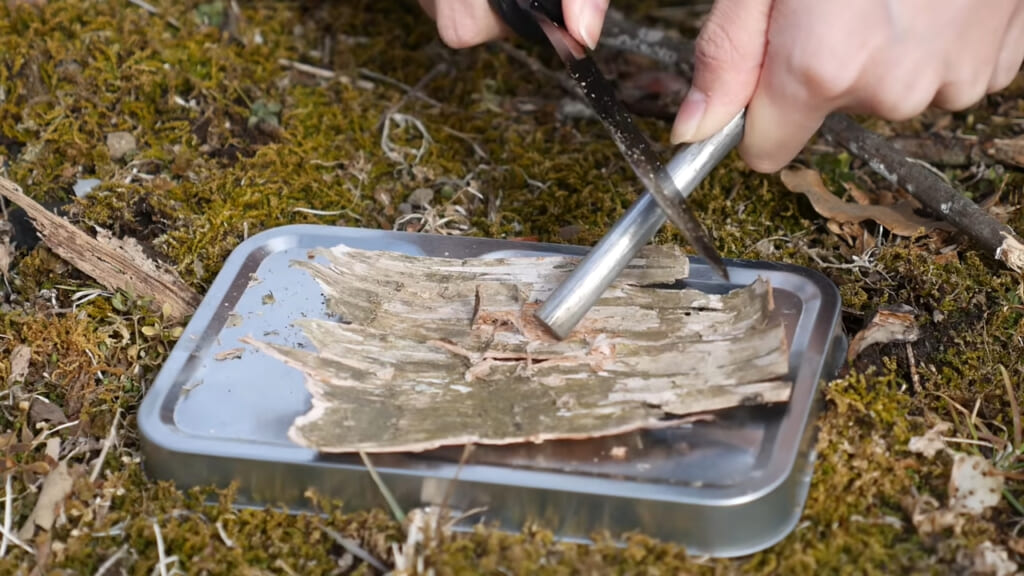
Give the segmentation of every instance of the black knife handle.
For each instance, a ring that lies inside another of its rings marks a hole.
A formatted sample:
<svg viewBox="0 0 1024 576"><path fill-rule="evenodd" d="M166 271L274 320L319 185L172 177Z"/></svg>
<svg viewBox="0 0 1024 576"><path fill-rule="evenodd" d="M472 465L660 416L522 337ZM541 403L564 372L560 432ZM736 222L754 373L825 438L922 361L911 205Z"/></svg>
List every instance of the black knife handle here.
<svg viewBox="0 0 1024 576"><path fill-rule="evenodd" d="M489 0L492 8L509 28L518 35L530 41L540 43L547 43L547 38L533 16L525 9L521 7L519 0ZM562 0L528 0L531 9L542 14L559 27L565 27L565 23L562 8Z"/></svg>

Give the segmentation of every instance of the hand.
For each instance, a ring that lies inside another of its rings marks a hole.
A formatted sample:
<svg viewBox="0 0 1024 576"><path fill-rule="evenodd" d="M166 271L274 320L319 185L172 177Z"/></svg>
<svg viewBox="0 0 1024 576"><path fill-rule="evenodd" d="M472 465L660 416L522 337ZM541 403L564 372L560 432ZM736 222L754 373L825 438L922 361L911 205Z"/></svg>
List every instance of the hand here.
<svg viewBox="0 0 1024 576"><path fill-rule="evenodd" d="M912 118L932 105L949 111L965 109L980 101L986 94L1002 90L1013 81L1024 59L1024 1L1007 0L716 0L697 41L695 71L691 90L680 107L672 132L673 143L701 141L719 130L746 105L747 109L745 136L737 151L752 169L765 173L781 169L801 151L829 113L837 110L869 114L896 121Z"/></svg>
<svg viewBox="0 0 1024 576"><path fill-rule="evenodd" d="M488 0L419 0L422 7L435 21L442 41L448 46L454 49L466 48L492 41L510 34L504 25L491 8ZM610 0L563 0L563 12L569 33L578 41L593 49L600 35Z"/></svg>

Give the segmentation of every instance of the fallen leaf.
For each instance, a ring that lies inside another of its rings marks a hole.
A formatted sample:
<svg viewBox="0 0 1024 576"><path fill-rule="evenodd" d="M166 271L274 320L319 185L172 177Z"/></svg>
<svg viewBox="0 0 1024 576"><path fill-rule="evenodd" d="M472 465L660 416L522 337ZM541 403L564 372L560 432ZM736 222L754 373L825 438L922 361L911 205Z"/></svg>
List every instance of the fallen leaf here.
<svg viewBox="0 0 1024 576"><path fill-rule="evenodd" d="M234 348L219 353L214 356L215 360L222 361L236 359L241 358L245 348Z"/></svg>
<svg viewBox="0 0 1024 576"><path fill-rule="evenodd" d="M998 505L1002 498L1002 492L1005 481L1005 477L995 469L990 461L980 456L957 453L954 458L953 467L949 481L950 509L958 512L962 512L972 515L979 515L989 508Z"/></svg>
<svg viewBox="0 0 1024 576"><path fill-rule="evenodd" d="M936 229L954 230L949 224L942 221L924 218L914 213L914 204L908 200L901 200L891 206L865 205L844 201L833 194L825 185L819 173L811 168L784 169L781 174L782 183L792 192L804 194L810 201L817 212L824 217L841 222L850 223L859 223L865 220L874 220L898 236L912 236L922 230L929 231Z"/></svg>
<svg viewBox="0 0 1024 576"><path fill-rule="evenodd" d="M879 309L872 318L867 327L858 332L851 341L847 355L847 360L851 361L867 348L875 344L898 342L914 342L920 337L920 331L916 323L914 309L903 304Z"/></svg>
<svg viewBox="0 0 1024 576"><path fill-rule="evenodd" d="M862 205L871 205L878 204L878 199L876 195L870 192L864 190L851 182L844 182L843 185L857 204Z"/></svg>
<svg viewBox="0 0 1024 576"><path fill-rule="evenodd" d="M28 373L31 356L31 348L26 345L20 345L15 348L10 357L11 369L7 382L9 386L13 385L24 380Z"/></svg>
<svg viewBox="0 0 1024 576"><path fill-rule="evenodd" d="M33 427L42 422L58 425L68 422L67 418L60 407L50 402L34 396L30 404L29 415L29 423Z"/></svg>
<svg viewBox="0 0 1024 576"><path fill-rule="evenodd" d="M971 562L963 562L972 566L972 574L998 576L1009 576L1017 573L1018 565L1010 559L1007 551L1004 547L993 544L989 541L985 541L971 552Z"/></svg>
<svg viewBox="0 0 1024 576"><path fill-rule="evenodd" d="M31 539L37 526L46 531L50 531L53 526L58 514L58 510L72 490L73 486L73 479L67 466L66 461L62 461L46 476L35 506L19 533L20 537L25 540Z"/></svg>
<svg viewBox="0 0 1024 576"><path fill-rule="evenodd" d="M946 448L946 444L943 438L944 434L952 429L952 425L948 422L941 422L934 426L922 436L918 436L912 437L908 444L908 448L912 453L922 454L928 458L932 458L938 452Z"/></svg>

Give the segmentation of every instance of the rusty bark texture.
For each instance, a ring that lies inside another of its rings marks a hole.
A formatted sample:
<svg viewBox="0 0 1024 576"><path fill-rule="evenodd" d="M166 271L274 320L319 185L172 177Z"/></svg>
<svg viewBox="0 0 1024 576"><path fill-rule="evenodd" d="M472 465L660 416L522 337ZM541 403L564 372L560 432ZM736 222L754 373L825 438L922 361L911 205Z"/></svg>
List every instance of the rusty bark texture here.
<svg viewBox="0 0 1024 576"><path fill-rule="evenodd" d="M665 286L687 275L688 259L675 248L649 246L614 283L571 336L562 341L550 337L532 317L533 310L573 268L578 258L563 256L460 260L363 251L342 246L320 252L329 263L296 262L319 282L334 320L297 320L317 351L270 344L247 337L245 342L303 372L313 400L311 410L295 420L289 436L299 444L328 453L422 451L459 443L498 444L586 438L679 424L677 417L740 405L779 402L789 399L788 346L782 324L772 315L771 285L761 281L722 296Z"/></svg>

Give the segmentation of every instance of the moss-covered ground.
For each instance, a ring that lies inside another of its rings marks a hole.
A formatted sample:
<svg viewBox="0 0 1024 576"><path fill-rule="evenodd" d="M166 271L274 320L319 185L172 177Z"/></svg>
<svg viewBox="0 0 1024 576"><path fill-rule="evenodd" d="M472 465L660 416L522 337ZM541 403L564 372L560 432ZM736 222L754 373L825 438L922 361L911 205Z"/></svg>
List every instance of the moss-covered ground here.
<svg viewBox="0 0 1024 576"><path fill-rule="evenodd" d="M68 204L61 213L87 232L99 227L137 239L203 293L232 249L248 234L291 223L316 223L593 244L635 198L640 188L601 126L590 119L560 115L563 91L490 46L453 53L439 44L432 24L413 1L240 2L240 18L226 2L155 2L159 17L130 2L54 1L0 3L0 171L44 205ZM872 248L833 234L804 198L785 190L777 175L755 175L733 156L695 193L694 204L724 256L794 263L822 270L842 288L845 327L855 333L879 306L906 304L917 310L923 336L912 345L913 365L903 343L872 347L825 385L817 468L799 528L777 545L750 558L719 562L688 557L683 549L634 534L625 548L556 543L542 525L512 536L482 529L421 552L426 565L440 574L625 573L636 574L731 573L786 574L967 572L982 541L1004 547L1019 561L1022 487L1013 456L1001 461L1008 478L1002 503L955 532L921 537L907 505L918 494L945 502L951 457L928 459L908 451L908 441L942 419L956 425L949 434L971 441L955 447L993 459L1013 438L1014 414L1024 380L1024 310L1020 278L964 244L951 254L941 251L950 239L893 237L869 223L863 228L877 238ZM168 568L191 574L320 574L373 571L320 528L327 525L390 566L393 544L404 540L403 527L384 510L361 512L323 501L320 517L231 508L231 492L183 491L147 480L140 463L134 413L179 331L132 295L88 292L101 288L51 252L20 237L0 309L0 445L11 492L11 529L19 530L39 497L39 488L56 463L47 453L43 426L78 422L54 432L75 484L50 532L39 530L28 543L34 555L11 543L0 561L0 574L91 574L115 555L107 574L159 574L160 538ZM1013 136L1024 113L1015 87L960 114L933 113L902 125L870 124L875 130L911 135L940 126L958 138ZM1015 166L991 164L948 168L948 177L979 201L1001 193L993 207L1023 231L1021 173ZM820 170L838 195L845 180L869 189L886 189L870 172L837 150L810 146L801 161ZM137 141L124 157L112 158L106 135L124 130ZM424 213L406 202L412 192L431 188L435 209ZM89 480L116 414L121 418L97 479ZM648 117L641 124L657 142L667 142L668 123ZM32 350L27 373L14 374L13 351L23 345ZM285 65L283 58L336 72L333 80ZM639 19L657 2L624 2L617 5ZM72 188L82 179L100 180L90 194L77 200ZM382 148L382 122L391 112L388 145ZM426 78L419 97L396 83L413 86ZM44 409L34 397L50 400L62 414ZM669 229L657 241L680 241Z"/></svg>

